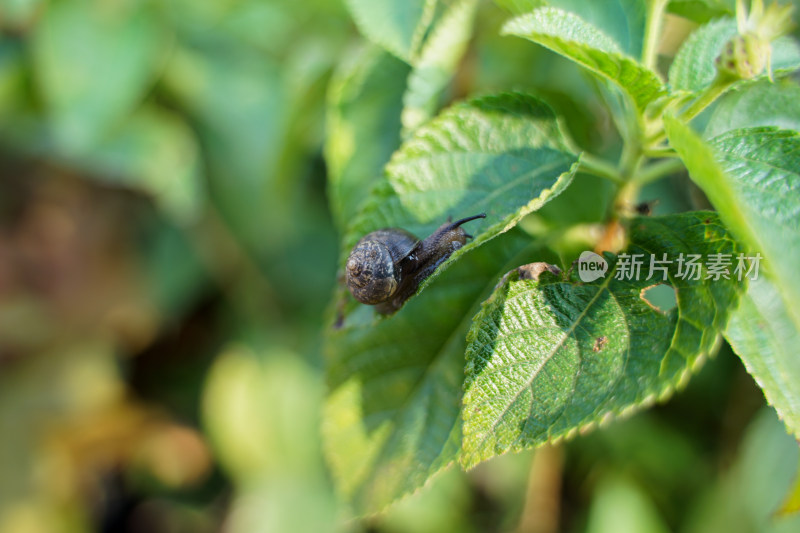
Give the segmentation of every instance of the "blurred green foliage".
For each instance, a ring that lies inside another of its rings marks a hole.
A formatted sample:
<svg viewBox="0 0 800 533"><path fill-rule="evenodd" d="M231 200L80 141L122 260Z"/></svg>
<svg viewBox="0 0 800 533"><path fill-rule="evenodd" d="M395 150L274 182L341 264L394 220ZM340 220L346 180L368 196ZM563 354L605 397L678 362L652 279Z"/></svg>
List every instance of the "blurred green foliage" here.
<svg viewBox="0 0 800 533"><path fill-rule="evenodd" d="M467 474L451 468L382 515L356 519L336 495L322 456L319 429L324 391L319 336L323 312L335 284L338 231L366 194L358 180L343 184L345 210L329 212L323 160L325 129L354 114L386 143L381 151L359 154L360 138L336 137L360 157L340 160L336 173L346 179L382 166L401 139L402 88L365 102L360 92L377 78L404 81L410 71L404 63L363 43L343 3L333 0L0 0L0 529L3 533L124 532L485 531L771 531L766 521L790 486L797 450L750 379L727 348L673 402L563 446L497 458ZM474 37L448 98L514 86L537 87L542 94L570 88L550 99L578 142L598 152L615 150L614 135L590 82L548 52L497 34L507 14L485 1L479 7ZM583 222L589 209L602 209L607 183L586 177L584 191L570 190L526 224L538 228ZM663 207L688 205L685 190L658 184ZM783 518L774 531L796 531L797 519ZM615 12L593 9L586 16L613 20ZM617 28L621 36L642 19L636 15ZM410 34L392 42L409 50L414 40Z"/></svg>

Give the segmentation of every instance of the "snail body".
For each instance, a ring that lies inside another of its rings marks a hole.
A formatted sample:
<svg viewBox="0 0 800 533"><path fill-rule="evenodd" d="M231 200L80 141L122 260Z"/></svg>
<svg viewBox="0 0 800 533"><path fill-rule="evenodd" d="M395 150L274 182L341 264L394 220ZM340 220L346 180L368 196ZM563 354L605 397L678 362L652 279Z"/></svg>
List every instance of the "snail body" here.
<svg viewBox="0 0 800 533"><path fill-rule="evenodd" d="M423 241L407 231L399 228L389 228L373 231L362 238L351 251L346 264L346 285L355 299L364 304L376 305L379 312L387 314L397 311L409 297L415 293L421 282L434 272L452 253L462 247L471 236L460 226L469 221L487 216L483 213L453 222L447 221Z"/></svg>

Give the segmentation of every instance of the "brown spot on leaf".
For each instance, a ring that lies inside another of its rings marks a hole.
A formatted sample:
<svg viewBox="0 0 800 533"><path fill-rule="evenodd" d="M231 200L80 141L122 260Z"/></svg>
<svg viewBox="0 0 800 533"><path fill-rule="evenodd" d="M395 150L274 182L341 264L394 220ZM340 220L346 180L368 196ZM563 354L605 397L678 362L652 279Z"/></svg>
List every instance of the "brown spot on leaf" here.
<svg viewBox="0 0 800 533"><path fill-rule="evenodd" d="M562 272L557 266L544 262L534 262L518 267L519 279L522 280L526 280L531 279L537 282L542 273L546 271L558 276Z"/></svg>
<svg viewBox="0 0 800 533"><path fill-rule="evenodd" d="M605 346L607 344L608 340L606 336L601 336L596 339L594 344L593 346L593 350L594 352L598 352L602 350Z"/></svg>

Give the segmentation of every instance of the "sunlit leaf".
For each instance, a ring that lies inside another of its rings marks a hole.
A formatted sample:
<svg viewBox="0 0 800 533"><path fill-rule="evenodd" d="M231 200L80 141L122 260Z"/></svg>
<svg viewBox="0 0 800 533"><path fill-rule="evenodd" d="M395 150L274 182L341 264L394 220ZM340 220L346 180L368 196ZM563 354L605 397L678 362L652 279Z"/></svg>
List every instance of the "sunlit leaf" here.
<svg viewBox="0 0 800 533"><path fill-rule="evenodd" d="M218 454L227 472L245 485L278 476L314 477L319 474L322 456L316 437L322 386L314 372L303 363L296 354L277 348L266 349L260 355L247 348L231 346L222 353L211 369L203 400L203 415Z"/></svg>
<svg viewBox="0 0 800 533"><path fill-rule="evenodd" d="M800 170L800 136L797 132L764 127L735 130L716 137L708 145L685 125L672 118L666 118L665 123L670 142L680 155L689 170L690 176L702 188L733 233L754 251L763 254L763 267L776 284L795 325L800 327L800 286L797 267L800 262Z"/></svg>
<svg viewBox="0 0 800 533"><path fill-rule="evenodd" d="M525 38L542 45L574 61L599 77L612 82L631 97L637 108L641 111L651 102L666 92L657 74L640 64L633 58L625 54L617 43L607 35L575 14L553 8L540 8L531 13L520 16L509 21L503 28L503 33Z"/></svg>
<svg viewBox="0 0 800 533"><path fill-rule="evenodd" d="M681 47L669 70L669 80L672 90L700 91L710 85L717 73L715 61L722 51L726 43L738 32L736 19L728 17L713 20L694 31ZM772 43L771 62L772 73L780 74L793 71L800 67L800 46L790 37L781 37ZM766 77L769 73L765 72L762 76Z"/></svg>
<svg viewBox="0 0 800 533"><path fill-rule="evenodd" d="M733 2L725 0L670 0L667 11L701 24L708 22L712 19L727 15L733 15Z"/></svg>
<svg viewBox="0 0 800 533"><path fill-rule="evenodd" d="M342 251L344 257L361 237L373 230L386 227L401 227L423 239L450 216L461 217L486 212L486 219L471 222L468 230L475 238L453 254L444 267L465 253L512 227L525 215L539 208L561 192L569 183L575 170L577 158L565 145L554 114L547 105L532 96L513 93L481 98L453 106L422 128L395 153L388 166L386 180L379 183L345 234ZM435 278L436 272L426 282Z"/></svg>
<svg viewBox="0 0 800 533"><path fill-rule="evenodd" d="M516 15L528 13L539 7L548 6L571 12L579 16L582 20L591 24L611 37L627 53L634 57L639 57L642 48L645 20L646 4L645 0L608 0L589 2L582 0L495 0L496 3Z"/></svg>
<svg viewBox="0 0 800 533"><path fill-rule="evenodd" d="M648 405L671 394L676 387L684 384L699 362L716 349L731 306L736 302L740 283L735 279L707 279L705 270L695 278L679 275L679 254L735 254L736 246L713 212L698 212L657 218L637 218L631 222L631 239L627 254L642 254L645 263L639 275L619 276L620 259L608 254L609 266L607 274L593 282L564 281L546 272L539 280L517 280L512 277L495 291L475 318L468 337L465 395L463 403L464 433L462 464L468 468L503 452L519 450L571 436L594 425ZM679 305L668 313L654 307L642 292L658 283L674 287ZM651 253L658 261L667 256L668 279L662 282L663 272L654 270L655 279L647 279Z"/></svg>
<svg viewBox="0 0 800 533"><path fill-rule="evenodd" d="M530 240L515 230L465 255L432 283L423 297L414 298L390 318L374 322L368 309L363 306L344 323L327 332L328 380L330 391L323 415L323 431L326 454L339 492L351 503L359 514L376 512L396 499L422 486L428 478L456 459L460 446L459 406L462 388L464 341L470 318L501 275L512 268L533 259Z"/></svg>

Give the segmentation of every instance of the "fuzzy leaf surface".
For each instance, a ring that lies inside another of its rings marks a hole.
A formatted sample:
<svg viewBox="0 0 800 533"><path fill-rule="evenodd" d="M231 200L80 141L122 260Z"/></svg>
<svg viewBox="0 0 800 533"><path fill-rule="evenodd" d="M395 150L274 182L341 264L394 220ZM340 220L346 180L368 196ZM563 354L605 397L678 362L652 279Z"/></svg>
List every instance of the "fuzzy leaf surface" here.
<svg viewBox="0 0 800 533"><path fill-rule="evenodd" d="M468 337L465 393L463 402L464 436L461 462L466 468L508 451L520 450L574 435L601 422L648 405L671 394L674 389L684 384L699 362L716 348L730 311L738 297L739 281L706 279L707 272L703 268L697 280L677 275L679 254L702 254L704 263L707 254L734 254L737 246L713 212L696 212L664 217L633 219L628 254L644 254L644 265L638 279L616 279L622 255L605 254L610 267L605 276L589 283L581 283L574 274L569 282L545 273L539 280L510 280L498 288L474 319ZM644 299L641 291L658 283L674 287L678 306L664 313ZM650 254L661 260L664 253L670 262L666 281L658 270L653 279L647 280Z"/></svg>
<svg viewBox="0 0 800 533"><path fill-rule="evenodd" d="M637 108L641 111L652 101L665 94L666 91L658 75L622 51L619 44L607 35L575 14L554 8L544 7L512 19L504 25L502 33L514 35L533 41L577 63L602 79L610 81L631 97Z"/></svg>
<svg viewBox="0 0 800 533"><path fill-rule="evenodd" d="M685 124L668 117L665 122L669 140L686 164L691 178L702 188L733 233L753 251L763 255L762 266L777 286L795 326L800 328L800 277L797 269L800 259L800 165L800 133L793 131L767 127L749 128L730 131L715 138L707 144Z"/></svg>
<svg viewBox="0 0 800 533"><path fill-rule="evenodd" d="M669 70L669 82L673 91L681 90L695 92L700 91L709 86L716 76L717 71L715 61L728 41L737 34L737 24L735 18L725 17L710 21L694 31L681 47ZM774 73L781 74L793 71L800 67L800 48L794 39L785 36L778 39L772 43L771 68ZM767 77L766 71L762 76Z"/></svg>
<svg viewBox="0 0 800 533"><path fill-rule="evenodd" d="M461 426L459 408L462 390L465 341L470 319L501 275L518 264L533 260L530 238L515 229L466 255L432 283L424 298L414 298L392 317L375 322L363 305L343 324L328 331L326 342L328 361L327 376L330 392L326 400L323 421L324 448L338 492L361 514L377 512L396 499L422 486L429 477L455 460L460 448Z"/></svg>
<svg viewBox="0 0 800 533"><path fill-rule="evenodd" d="M420 291L457 258L516 225L522 217L544 205L568 186L576 169L578 157L565 145L554 112L539 99L526 94L510 93L480 98L452 106L422 128L396 152L387 166L385 179L379 182L345 233L342 250L341 265L357 241L369 232L380 228L400 227L424 239L450 216L457 218L484 212L487 217L469 223L468 230L475 238L457 251L422 284Z"/></svg>

